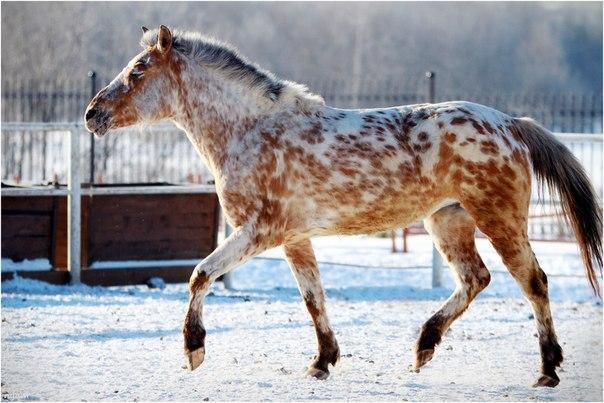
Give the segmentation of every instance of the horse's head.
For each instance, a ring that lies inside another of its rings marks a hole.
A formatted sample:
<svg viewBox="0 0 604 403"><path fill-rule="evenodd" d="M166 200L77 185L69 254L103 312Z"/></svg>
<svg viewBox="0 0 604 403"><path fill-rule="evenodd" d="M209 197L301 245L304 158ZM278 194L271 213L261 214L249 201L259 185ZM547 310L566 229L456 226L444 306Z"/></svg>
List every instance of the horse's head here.
<svg viewBox="0 0 604 403"><path fill-rule="evenodd" d="M147 46L143 51L133 58L117 77L106 87L101 90L91 101L86 110L85 116L86 128L100 136L104 135L108 130L133 125L139 123L152 122L171 117L174 112L172 108L174 98L176 70L177 66L172 50L172 35L169 29L162 25L157 32L157 42L152 46ZM143 34L148 31L143 26Z"/></svg>

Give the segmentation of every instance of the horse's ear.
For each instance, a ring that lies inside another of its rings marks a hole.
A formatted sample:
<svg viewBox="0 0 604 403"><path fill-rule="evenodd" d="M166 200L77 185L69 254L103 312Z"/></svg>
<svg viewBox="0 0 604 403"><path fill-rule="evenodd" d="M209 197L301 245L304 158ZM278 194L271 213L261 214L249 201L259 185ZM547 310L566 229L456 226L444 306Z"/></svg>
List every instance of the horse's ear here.
<svg viewBox="0 0 604 403"><path fill-rule="evenodd" d="M166 26L162 25L160 25L158 37L158 44L157 42L158 47L162 52L166 52L170 50L172 45L172 35L170 31Z"/></svg>
<svg viewBox="0 0 604 403"><path fill-rule="evenodd" d="M144 35L149 29L147 27L143 26L142 25L141 29Z"/></svg>

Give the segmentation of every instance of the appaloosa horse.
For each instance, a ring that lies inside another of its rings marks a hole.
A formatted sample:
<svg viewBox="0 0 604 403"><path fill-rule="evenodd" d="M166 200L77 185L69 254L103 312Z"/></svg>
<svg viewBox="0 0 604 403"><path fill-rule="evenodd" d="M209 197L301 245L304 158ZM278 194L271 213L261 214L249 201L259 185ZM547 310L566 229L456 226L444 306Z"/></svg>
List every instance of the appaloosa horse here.
<svg viewBox="0 0 604 403"><path fill-rule="evenodd" d="M142 50L113 81L93 98L85 113L87 129L101 136L111 129L168 119L181 127L213 173L220 202L234 233L194 269L189 283L190 297L183 328L185 352L190 370L198 367L204 359L206 331L202 323L203 301L212 281L266 249L282 245L316 329L318 353L308 368L308 374L323 379L329 375L328 365L339 361L339 348L326 313L324 293L310 239L318 235L371 233L408 225L422 218L438 249L454 271L458 286L448 300L423 326L415 348L415 365L418 369L430 360L443 334L482 289L489 285L490 275L475 247L474 236L478 227L490 240L533 307L541 347L542 366L538 386L556 386L559 381L555 369L562 361L562 352L555 333L549 306L547 278L538 263L527 238L527 218L531 186L531 173L560 195L563 211L574 228L591 286L599 294L596 267L602 268L602 221L597 198L580 164L569 151L546 130L528 118L514 118L487 107L467 102L451 102L362 110L336 109L325 105L321 97L310 93L304 86L279 79L239 56L232 48L195 33L173 32L164 26L156 30L143 29Z"/></svg>

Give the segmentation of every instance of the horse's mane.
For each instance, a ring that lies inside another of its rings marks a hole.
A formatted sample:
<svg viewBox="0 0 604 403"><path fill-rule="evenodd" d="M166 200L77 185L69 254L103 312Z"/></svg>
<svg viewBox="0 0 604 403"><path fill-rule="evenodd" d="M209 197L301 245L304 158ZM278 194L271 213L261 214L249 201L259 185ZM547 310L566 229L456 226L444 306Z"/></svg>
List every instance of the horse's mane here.
<svg viewBox="0 0 604 403"><path fill-rule="evenodd" d="M264 101L268 101L272 104L280 104L285 105L292 103L308 111L324 104L322 97L312 93L303 85L290 81L279 79L272 73L259 67L245 58L232 46L196 32L188 32L172 30L173 48L181 54L199 63L207 68L211 68L225 75L228 79L237 80L259 95ZM154 46L157 42L158 28L144 33L141 40L141 46L146 47Z"/></svg>

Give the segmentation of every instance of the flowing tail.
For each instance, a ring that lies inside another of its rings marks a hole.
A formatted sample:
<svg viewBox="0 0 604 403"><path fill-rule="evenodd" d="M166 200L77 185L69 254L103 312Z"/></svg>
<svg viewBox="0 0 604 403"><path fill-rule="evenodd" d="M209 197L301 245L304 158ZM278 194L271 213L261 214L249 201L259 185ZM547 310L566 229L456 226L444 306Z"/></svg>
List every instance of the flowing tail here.
<svg viewBox="0 0 604 403"><path fill-rule="evenodd" d="M529 118L515 118L512 129L521 140L528 147L534 173L542 191L544 183L553 194L554 189L559 196L566 221L570 223L579 244L588 280L596 295L600 296L600 292L595 265L602 276L602 215L595 192L581 164L569 150L547 130Z"/></svg>

